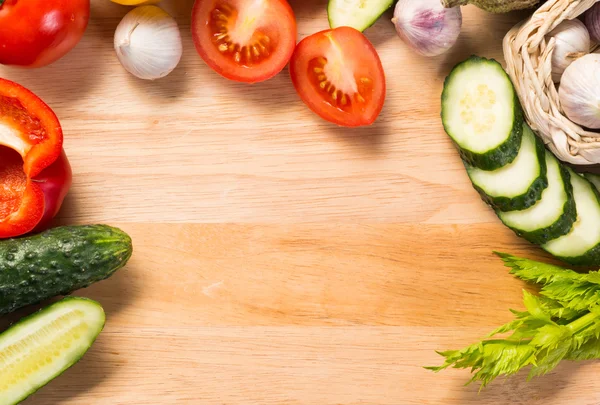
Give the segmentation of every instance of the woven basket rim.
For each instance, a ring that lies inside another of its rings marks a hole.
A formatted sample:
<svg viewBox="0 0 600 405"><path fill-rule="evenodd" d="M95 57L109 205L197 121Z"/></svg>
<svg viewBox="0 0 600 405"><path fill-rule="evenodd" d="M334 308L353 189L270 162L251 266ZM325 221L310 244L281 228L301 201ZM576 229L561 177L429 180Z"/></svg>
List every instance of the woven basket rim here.
<svg viewBox="0 0 600 405"><path fill-rule="evenodd" d="M566 162L579 165L600 164L600 133L587 130L568 119L561 108L557 88L552 80L551 69L551 59L555 44L555 40L546 36L563 21L576 19L595 4L597 0L548 0L534 12L531 17L519 23L504 36L503 47L506 69L514 85L522 105L526 121L556 156Z"/></svg>

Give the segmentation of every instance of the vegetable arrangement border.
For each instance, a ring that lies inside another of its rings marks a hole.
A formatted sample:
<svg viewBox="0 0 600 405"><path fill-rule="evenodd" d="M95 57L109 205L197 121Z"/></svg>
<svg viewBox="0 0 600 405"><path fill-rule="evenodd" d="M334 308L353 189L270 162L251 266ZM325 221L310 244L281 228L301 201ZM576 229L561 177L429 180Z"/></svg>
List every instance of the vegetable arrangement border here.
<svg viewBox="0 0 600 405"><path fill-rule="evenodd" d="M558 92L552 80L552 53L555 48L556 42L554 38L547 39L546 35L564 21L576 19L595 4L597 0L547 0L530 18L511 29L505 37L503 47L508 73L512 80L522 104L527 122L543 139L550 149L563 161L581 165L600 164L600 132L591 132L569 120L564 114L560 104Z"/></svg>
<svg viewBox="0 0 600 405"><path fill-rule="evenodd" d="M600 108L596 106L597 94L586 90L600 86L598 71L600 55L589 55L591 40L600 45L600 0L548 0L532 17L513 28L504 39L506 69L497 61L474 56L458 64L447 77L442 96L442 122L457 148L473 185L506 226L559 259L574 265L600 266L600 175L580 175L561 163L545 148L542 139L561 160L578 164L600 163ZM375 48L362 33L396 3L392 22L400 38L416 53L429 57L443 54L456 44L462 25L461 5L472 4L491 12L500 13L534 6L539 0L371 0L328 0L329 29L315 33L297 43L296 17L287 0L235 0L196 0L192 10L191 33L198 55L219 75L238 82L259 83L280 74L286 65L299 98L322 119L346 128L374 124L385 102L385 71ZM66 295L108 278L127 264L133 253L132 238L122 230L105 225L83 225L48 229L72 183L71 170L63 148L63 135L57 116L35 94L15 83L0 78L0 110L10 130L0 150L0 200L6 207L0 222L0 316L56 296ZM449 367L471 369L472 379L486 385L501 375L511 375L531 365L530 377L547 373L563 360L600 359L600 272L583 273L498 253L517 278L542 286L538 297L524 292L525 311L513 311L515 319L466 349L441 352L444 364L427 368L436 372ZM16 323L0 335L0 405L16 405L71 367L86 353L105 326L106 316L100 304L85 298L68 297ZM82 37L89 20L90 0L56 0L0 1L0 43L0 64L36 68L53 63L73 48ZM117 57L127 71L140 79L155 80L167 76L180 63L184 46L176 19L159 7L146 5L130 10L118 26L113 40ZM146 0L112 0L123 5L141 5ZM576 19L595 4L584 24ZM54 35L47 34L48 20L56 24ZM573 122L599 129L591 133ZM583 60L589 65L574 69Z"/></svg>

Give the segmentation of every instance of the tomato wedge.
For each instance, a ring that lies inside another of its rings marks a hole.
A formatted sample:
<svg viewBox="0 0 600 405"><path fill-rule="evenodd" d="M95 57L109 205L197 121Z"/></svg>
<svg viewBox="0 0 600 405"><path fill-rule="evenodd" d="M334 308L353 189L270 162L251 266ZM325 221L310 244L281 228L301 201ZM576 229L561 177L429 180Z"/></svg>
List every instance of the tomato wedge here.
<svg viewBox="0 0 600 405"><path fill-rule="evenodd" d="M288 64L296 44L297 30L295 16L289 4L284 0L196 0L192 14L192 34L197 51L204 61L216 72L229 79L242 82L253 83L264 81L277 75Z"/></svg>
<svg viewBox="0 0 600 405"><path fill-rule="evenodd" d="M386 90L385 76L381 61L374 47L362 33L351 27L342 27L323 31L306 38L299 43L290 62L290 73L297 92L306 105L324 119L341 126L354 127L370 125L377 119L384 105Z"/></svg>

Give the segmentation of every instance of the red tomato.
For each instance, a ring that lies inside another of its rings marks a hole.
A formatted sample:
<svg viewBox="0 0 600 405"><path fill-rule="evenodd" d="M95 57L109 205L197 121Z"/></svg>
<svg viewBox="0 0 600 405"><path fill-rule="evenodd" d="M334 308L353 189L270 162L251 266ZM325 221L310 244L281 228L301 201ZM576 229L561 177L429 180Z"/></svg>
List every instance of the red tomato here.
<svg viewBox="0 0 600 405"><path fill-rule="evenodd" d="M90 0L0 0L0 64L37 68L51 64L65 55L80 41L87 27L90 13Z"/></svg>
<svg viewBox="0 0 600 405"><path fill-rule="evenodd" d="M342 126L354 127L372 124L379 115L383 107L386 91L385 74L379 57L375 49L362 33L350 27L341 27L331 30L323 31L307 37L298 44L290 62L290 72L295 88L305 104L317 114L326 120Z"/></svg>
<svg viewBox="0 0 600 405"><path fill-rule="evenodd" d="M192 14L192 32L196 49L204 61L218 73L229 79L242 82L254 83L264 81L278 74L288 63L296 45L297 28L294 13L286 0L196 0Z"/></svg>

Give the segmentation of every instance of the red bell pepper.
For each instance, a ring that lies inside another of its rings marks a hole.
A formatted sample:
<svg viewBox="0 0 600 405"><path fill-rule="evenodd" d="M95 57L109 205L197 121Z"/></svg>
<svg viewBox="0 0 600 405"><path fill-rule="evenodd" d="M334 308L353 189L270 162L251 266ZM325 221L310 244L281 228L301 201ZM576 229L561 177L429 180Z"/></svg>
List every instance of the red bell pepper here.
<svg viewBox="0 0 600 405"><path fill-rule="evenodd" d="M4 79L0 79L0 238L9 238L23 235L32 231L42 230L58 212L72 182L72 174L68 160L63 150L63 134L59 121L54 113L43 101L30 91L15 83Z"/></svg>

